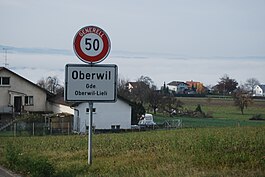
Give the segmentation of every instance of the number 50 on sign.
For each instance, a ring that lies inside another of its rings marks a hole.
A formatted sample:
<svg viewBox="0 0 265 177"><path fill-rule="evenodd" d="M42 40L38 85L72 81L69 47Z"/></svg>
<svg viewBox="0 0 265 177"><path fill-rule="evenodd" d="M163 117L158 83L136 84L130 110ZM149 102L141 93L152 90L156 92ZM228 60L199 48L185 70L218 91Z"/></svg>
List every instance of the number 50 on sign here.
<svg viewBox="0 0 265 177"><path fill-rule="evenodd" d="M84 62L89 63L98 63L104 60L108 55L111 47L110 40L106 32L100 28L95 26L86 26L79 30L76 34L73 42L74 50L79 59L80 59Z"/></svg>

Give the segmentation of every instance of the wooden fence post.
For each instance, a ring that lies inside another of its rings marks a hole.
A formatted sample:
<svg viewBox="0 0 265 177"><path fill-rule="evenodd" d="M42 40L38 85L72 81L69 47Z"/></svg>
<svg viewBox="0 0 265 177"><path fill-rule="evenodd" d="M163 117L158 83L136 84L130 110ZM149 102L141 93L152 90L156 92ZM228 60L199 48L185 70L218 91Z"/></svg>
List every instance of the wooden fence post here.
<svg viewBox="0 0 265 177"><path fill-rule="evenodd" d="M70 133L70 123L68 121L68 136Z"/></svg>
<svg viewBox="0 0 265 177"><path fill-rule="evenodd" d="M16 123L14 123L14 137L16 137Z"/></svg>
<svg viewBox="0 0 265 177"><path fill-rule="evenodd" d="M32 124L32 129L33 137L35 135L35 131L34 122Z"/></svg>
<svg viewBox="0 0 265 177"><path fill-rule="evenodd" d="M50 133L52 136L52 121L50 124Z"/></svg>

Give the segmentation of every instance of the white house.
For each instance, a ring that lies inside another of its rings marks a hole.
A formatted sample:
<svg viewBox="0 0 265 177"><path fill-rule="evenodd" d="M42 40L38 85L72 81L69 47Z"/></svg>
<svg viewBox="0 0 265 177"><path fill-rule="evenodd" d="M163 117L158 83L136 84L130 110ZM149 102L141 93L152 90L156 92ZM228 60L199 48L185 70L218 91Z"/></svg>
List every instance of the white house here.
<svg viewBox="0 0 265 177"><path fill-rule="evenodd" d="M48 106L47 102L48 98L54 96L52 94L26 79L4 67L0 67L0 115L7 114L19 114L22 112L49 112L52 110L48 110Z"/></svg>
<svg viewBox="0 0 265 177"><path fill-rule="evenodd" d="M173 81L167 84L167 85L170 91L173 91L177 93L182 93L186 90L188 90L188 84L187 84L184 82L177 81Z"/></svg>
<svg viewBox="0 0 265 177"><path fill-rule="evenodd" d="M71 110L69 106L59 103L55 101L51 101L55 95L42 88L12 71L4 67L0 67L0 127L12 121L16 115L20 115L22 113L58 113L65 112L73 114L73 110Z"/></svg>
<svg viewBox="0 0 265 177"><path fill-rule="evenodd" d="M117 102L113 103L93 103L93 121L92 125L95 129L99 130L116 129L130 129L131 127L132 105L126 100L121 97L118 96ZM89 123L89 107L88 103L78 103L73 106L75 106L74 119L74 123L73 130L77 132L82 132L82 133L86 132L86 127L88 127Z"/></svg>
<svg viewBox="0 0 265 177"><path fill-rule="evenodd" d="M265 96L265 85L256 85L254 88L253 92L253 96Z"/></svg>
<svg viewBox="0 0 265 177"><path fill-rule="evenodd" d="M51 98L49 98L48 103L48 107L50 111L51 109L53 113L56 114L61 113L65 113L74 115L74 108L71 107L72 103L65 102L64 99L64 92L60 92L62 93L57 93L57 95L56 95Z"/></svg>
<svg viewBox="0 0 265 177"><path fill-rule="evenodd" d="M0 67L0 101L0 108L5 109L5 107L12 107L14 111L14 112L29 111L47 111L46 106L46 101L49 96L53 96L50 94L45 90L36 85L8 69L3 67Z"/></svg>

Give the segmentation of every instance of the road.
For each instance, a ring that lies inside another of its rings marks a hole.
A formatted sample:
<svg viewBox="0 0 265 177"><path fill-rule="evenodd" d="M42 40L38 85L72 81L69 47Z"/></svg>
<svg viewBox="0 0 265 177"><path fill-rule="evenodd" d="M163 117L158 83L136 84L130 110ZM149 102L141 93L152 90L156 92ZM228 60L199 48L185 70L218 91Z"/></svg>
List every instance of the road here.
<svg viewBox="0 0 265 177"><path fill-rule="evenodd" d="M18 175L8 170L1 166L0 167L0 177L21 177L21 175Z"/></svg>

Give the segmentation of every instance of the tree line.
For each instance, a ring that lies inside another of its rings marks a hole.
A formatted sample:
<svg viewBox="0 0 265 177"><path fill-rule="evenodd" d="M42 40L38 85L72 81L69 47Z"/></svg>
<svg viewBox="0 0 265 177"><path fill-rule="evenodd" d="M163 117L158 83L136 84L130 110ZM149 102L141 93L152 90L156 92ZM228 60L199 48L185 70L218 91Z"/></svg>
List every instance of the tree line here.
<svg viewBox="0 0 265 177"><path fill-rule="evenodd" d="M183 103L175 97L174 92L169 90L165 83L160 89L157 88L151 78L147 76L142 76L136 80L134 87L130 90L128 83L131 83L127 80L119 79L118 89L118 93L122 96L132 101L142 105L149 110L152 110L153 113L156 114L157 110L164 113L171 115L179 111L183 108ZM254 87L261 83L255 78L251 78L247 79L245 83L240 85L238 83L235 79L231 78L226 74L222 77L221 77L217 84L211 88L208 88L208 90L212 90L203 94L216 94L220 95L231 96L234 101L234 105L238 107L243 115L244 114L244 110L251 104L253 103L253 98L252 96L254 91Z"/></svg>
<svg viewBox="0 0 265 177"><path fill-rule="evenodd" d="M170 116L182 110L184 104L180 100L175 97L174 92L169 90L165 83L161 88L157 88L153 81L150 77L146 76L140 76L135 82L131 82L128 80L119 78L117 88L118 95L128 100L133 103L134 107L134 115L135 119L137 119L148 110L150 112L157 113L157 111L168 114ZM239 86L238 82L234 79L230 78L226 73L223 77L221 77L217 84L211 88L207 88L211 90L211 94L227 95L231 96L234 100L234 104L239 108L242 114L244 114L244 110L251 104L253 103L252 97L255 86L260 84L258 80L254 78L248 78L244 84ZM50 77L40 79L36 84L54 94L62 93L64 89L63 85L59 84L59 80L58 77L54 76L53 77L49 76ZM199 106L197 110L201 110Z"/></svg>

